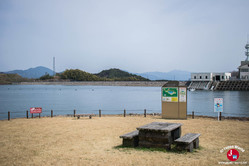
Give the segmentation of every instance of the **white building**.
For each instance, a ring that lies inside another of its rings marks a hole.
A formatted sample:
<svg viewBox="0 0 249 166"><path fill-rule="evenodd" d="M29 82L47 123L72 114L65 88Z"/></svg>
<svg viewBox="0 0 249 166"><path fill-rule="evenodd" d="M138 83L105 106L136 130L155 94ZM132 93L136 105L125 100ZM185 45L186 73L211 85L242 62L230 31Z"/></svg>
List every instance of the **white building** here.
<svg viewBox="0 0 249 166"><path fill-rule="evenodd" d="M249 80L249 43L247 43L245 47L246 49L246 50L245 54L247 58L246 57L245 61L241 61L241 65L238 67L239 71L239 78L242 80Z"/></svg>
<svg viewBox="0 0 249 166"><path fill-rule="evenodd" d="M212 73L191 73L191 81L212 81Z"/></svg>
<svg viewBox="0 0 249 166"><path fill-rule="evenodd" d="M226 81L230 79L231 75L231 73L191 73L191 81Z"/></svg>

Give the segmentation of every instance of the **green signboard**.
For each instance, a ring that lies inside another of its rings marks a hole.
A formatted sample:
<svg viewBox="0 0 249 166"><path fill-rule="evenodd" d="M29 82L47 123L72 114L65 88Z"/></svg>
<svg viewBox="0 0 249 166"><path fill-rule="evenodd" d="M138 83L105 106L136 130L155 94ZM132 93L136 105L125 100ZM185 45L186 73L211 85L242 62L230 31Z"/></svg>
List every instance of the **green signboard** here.
<svg viewBox="0 0 249 166"><path fill-rule="evenodd" d="M165 87L163 88L162 89L162 100L168 102L178 102L178 88L176 87Z"/></svg>

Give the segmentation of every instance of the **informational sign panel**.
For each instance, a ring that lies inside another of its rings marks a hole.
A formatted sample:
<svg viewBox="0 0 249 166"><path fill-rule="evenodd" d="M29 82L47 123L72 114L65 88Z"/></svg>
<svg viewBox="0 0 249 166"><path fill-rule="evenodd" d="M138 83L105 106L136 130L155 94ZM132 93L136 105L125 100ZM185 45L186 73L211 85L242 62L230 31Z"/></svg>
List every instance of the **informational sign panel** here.
<svg viewBox="0 0 249 166"><path fill-rule="evenodd" d="M36 113L42 113L42 108L40 107L32 107L31 106L30 111L31 114Z"/></svg>
<svg viewBox="0 0 249 166"><path fill-rule="evenodd" d="M223 98L214 98L214 112L223 112Z"/></svg>
<svg viewBox="0 0 249 166"><path fill-rule="evenodd" d="M178 102L178 88L176 87L165 87L163 88L162 89L162 101L171 102Z"/></svg>
<svg viewBox="0 0 249 166"><path fill-rule="evenodd" d="M179 102L186 102L186 88L184 87L179 87Z"/></svg>

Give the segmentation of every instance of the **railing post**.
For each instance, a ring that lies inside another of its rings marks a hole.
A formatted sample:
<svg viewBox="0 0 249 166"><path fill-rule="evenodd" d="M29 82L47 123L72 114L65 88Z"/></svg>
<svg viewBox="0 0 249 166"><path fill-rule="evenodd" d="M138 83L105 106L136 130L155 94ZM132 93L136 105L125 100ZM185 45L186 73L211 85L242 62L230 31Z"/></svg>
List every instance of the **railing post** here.
<svg viewBox="0 0 249 166"><path fill-rule="evenodd" d="M101 109L99 109L99 117L101 117Z"/></svg>
<svg viewBox="0 0 249 166"><path fill-rule="evenodd" d="M74 110L74 118L76 115L76 110Z"/></svg>
<svg viewBox="0 0 249 166"><path fill-rule="evenodd" d="M220 112L219 120L221 121L221 119L222 113Z"/></svg>
<svg viewBox="0 0 249 166"><path fill-rule="evenodd" d="M192 111L192 119L194 119L194 111Z"/></svg>
<svg viewBox="0 0 249 166"><path fill-rule="evenodd" d="M8 122L10 119L10 111L8 111Z"/></svg>
<svg viewBox="0 0 249 166"><path fill-rule="evenodd" d="M53 110L51 110L51 119L53 116Z"/></svg>
<svg viewBox="0 0 249 166"><path fill-rule="evenodd" d="M146 117L146 109L144 109L144 117Z"/></svg>
<svg viewBox="0 0 249 166"><path fill-rule="evenodd" d="M26 118L28 119L29 118L28 111L27 109L26 114Z"/></svg>
<svg viewBox="0 0 249 166"><path fill-rule="evenodd" d="M126 110L124 108L124 117L126 117Z"/></svg>

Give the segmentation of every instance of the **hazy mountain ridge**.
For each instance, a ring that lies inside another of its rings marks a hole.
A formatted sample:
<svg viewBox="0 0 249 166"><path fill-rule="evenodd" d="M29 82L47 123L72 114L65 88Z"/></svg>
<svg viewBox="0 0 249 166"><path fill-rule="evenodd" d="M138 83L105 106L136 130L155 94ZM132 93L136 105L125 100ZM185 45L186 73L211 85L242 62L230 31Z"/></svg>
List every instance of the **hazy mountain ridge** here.
<svg viewBox="0 0 249 166"><path fill-rule="evenodd" d="M136 74L151 80L189 80L191 77L191 73L187 71L175 70L173 70L169 72L150 72L140 73L136 73Z"/></svg>
<svg viewBox="0 0 249 166"><path fill-rule="evenodd" d="M3 73L10 74L17 74L25 78L39 78L44 75L46 74L53 75L53 71L51 69L41 66L37 66L39 67L31 68L30 68L26 70L14 70L6 72Z"/></svg>

